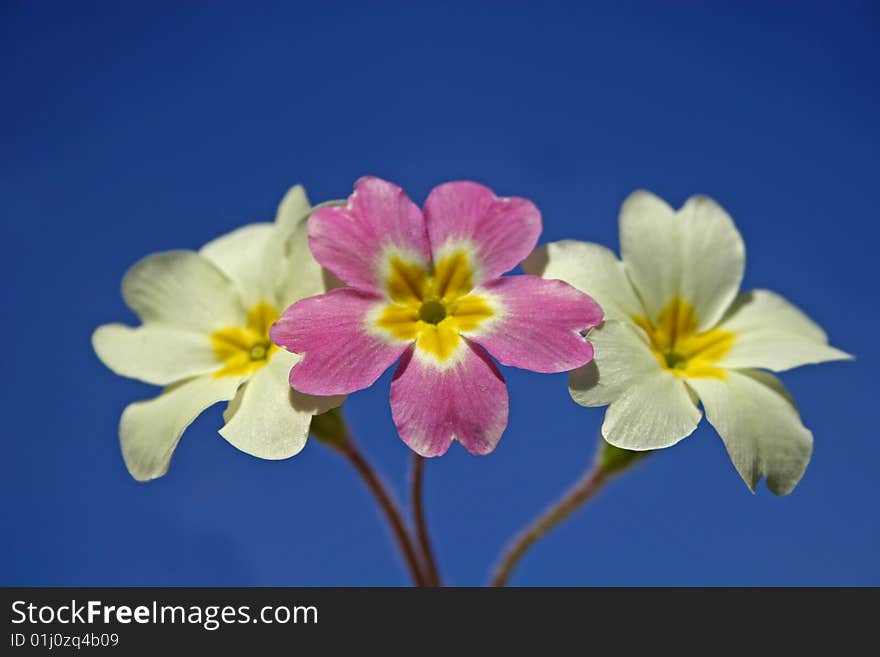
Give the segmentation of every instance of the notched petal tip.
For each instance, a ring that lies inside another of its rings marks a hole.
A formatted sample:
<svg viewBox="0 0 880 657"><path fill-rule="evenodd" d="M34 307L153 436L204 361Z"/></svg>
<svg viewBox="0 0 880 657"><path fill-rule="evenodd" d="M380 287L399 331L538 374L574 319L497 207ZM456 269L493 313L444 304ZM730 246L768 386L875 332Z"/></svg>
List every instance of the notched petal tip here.
<svg viewBox="0 0 880 657"><path fill-rule="evenodd" d="M401 438L410 450L424 458L435 458L443 456L447 453L453 442L452 438L444 444L432 443L427 442L423 439L410 437L404 437L401 433Z"/></svg>
<svg viewBox="0 0 880 657"><path fill-rule="evenodd" d="M454 366L439 371L430 362L416 356L412 348L405 353L395 373L391 386L392 415L400 437L413 451L424 456L439 456L446 452L453 440L457 440L469 452L476 455L485 455L493 451L507 426L509 408L507 388L501 373L483 349L465 340L460 357Z"/></svg>
<svg viewBox="0 0 880 657"><path fill-rule="evenodd" d="M792 492L804 475L812 455L813 435L803 424L791 397L777 378L767 372L754 370L730 370L725 381L709 379L694 380L688 382L698 393L707 417L724 443L733 464L748 488L754 492L763 475L770 491L777 495L786 495Z"/></svg>
<svg viewBox="0 0 880 657"><path fill-rule="evenodd" d="M409 204L413 203L403 188L395 183L374 175L366 175L357 179L354 184L352 193L348 196L346 207L348 209L354 209L364 201L369 204L384 197L395 197L400 200L404 200ZM372 198L363 198L368 196Z"/></svg>
<svg viewBox="0 0 880 657"><path fill-rule="evenodd" d="M542 279L531 275L515 275L495 279L476 289L474 295L487 295L496 309L496 317L484 327L480 326L463 334L484 347L502 364L543 373L556 373L568 371L584 365L594 357L593 345L581 333L601 323L603 316L601 308L591 297L563 281Z"/></svg>
<svg viewBox="0 0 880 657"><path fill-rule="evenodd" d="M504 429L498 433L497 437L493 437L483 442L469 441L462 441L455 437L455 440L461 443L461 444L468 453L474 456L487 456L493 453L499 445Z"/></svg>
<svg viewBox="0 0 880 657"><path fill-rule="evenodd" d="M441 184L431 190L424 204L424 217L435 258L441 257L444 250L452 245L463 244L474 250L479 274L476 284L491 280L514 268L534 249L541 231L541 212L534 203L522 197L498 197L489 187L470 181L458 181Z"/></svg>

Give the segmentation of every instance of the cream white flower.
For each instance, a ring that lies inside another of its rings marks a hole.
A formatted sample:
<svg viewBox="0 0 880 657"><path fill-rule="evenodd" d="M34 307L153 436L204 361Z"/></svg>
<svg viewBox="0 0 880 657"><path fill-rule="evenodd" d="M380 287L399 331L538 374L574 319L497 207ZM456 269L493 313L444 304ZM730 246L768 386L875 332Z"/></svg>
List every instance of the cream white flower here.
<svg viewBox="0 0 880 657"><path fill-rule="evenodd" d="M303 188L297 185L289 191L279 206L275 223L253 223L207 243L199 252L183 250L152 254L134 265L123 278L122 297L143 323L136 328L114 323L99 327L92 336L93 347L104 364L117 374L166 387L158 397L130 404L123 413L118 430L125 462L134 479L147 480L164 475L182 433L201 412L216 402L229 401L220 434L238 449L264 459L283 459L298 453L305 445L312 416L340 405L344 397L318 397L299 393L289 388L288 371L301 358L271 344L268 329L286 307L296 301L325 291L321 269L309 251L305 225L311 209Z"/></svg>
<svg viewBox="0 0 880 657"><path fill-rule="evenodd" d="M639 451L669 447L692 433L701 419L698 401L720 435L738 472L753 492L763 474L771 491L782 496L792 491L804 473L812 452L812 434L802 423L794 403L780 381L766 370L778 372L802 365L851 358L848 354L829 346L825 332L802 312L775 293L764 290L739 293L746 258L742 239L729 215L709 197L692 196L678 212L653 194L638 190L623 203L620 216L621 261L609 250L596 244L573 241L555 242L537 249L523 264L527 272L565 281L596 298L605 311L606 322L589 334L595 349L595 361L569 375L572 399L584 406L608 406L601 434L614 446Z"/></svg>

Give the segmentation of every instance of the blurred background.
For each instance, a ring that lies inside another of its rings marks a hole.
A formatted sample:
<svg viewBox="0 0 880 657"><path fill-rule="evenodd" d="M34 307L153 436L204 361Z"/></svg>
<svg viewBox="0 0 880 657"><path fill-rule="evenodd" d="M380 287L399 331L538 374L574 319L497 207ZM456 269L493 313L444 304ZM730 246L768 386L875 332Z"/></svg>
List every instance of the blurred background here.
<svg viewBox="0 0 880 657"><path fill-rule="evenodd" d="M877 470L878 216L880 126L878 11L876 3L519 2L415 3L4 2L0 10L0 183L5 301L3 337L0 584L19 585L403 585L409 583L376 508L347 463L314 440L293 460L267 463L242 454L219 437L221 406L206 412L184 435L166 478L138 484L125 471L117 441L117 420L126 403L157 394L156 388L116 377L100 364L89 345L92 329L109 321L136 322L118 292L124 270L148 252L198 246L246 222L270 219L288 186L303 182L313 202L346 196L359 175L376 174L401 184L419 204L434 185L452 179L478 179L501 194L531 197L544 213L543 241L574 237L618 248L617 213L623 198L635 188L648 188L677 206L693 193L711 194L732 214L747 242L746 286L776 290L808 312L856 362L804 368L783 375L816 439L813 460L799 488L787 499L746 489L706 421L691 438L642 462L529 553L513 580L520 585L880 585ZM579 408L568 397L565 375L539 375L505 368L511 399L510 424L495 454L478 459L457 446L426 465L427 508L443 573L451 585L480 585L509 536L566 488L592 458L604 410ZM402 499L411 455L395 433L388 404L390 371L372 389L352 395L344 408L362 447Z"/></svg>

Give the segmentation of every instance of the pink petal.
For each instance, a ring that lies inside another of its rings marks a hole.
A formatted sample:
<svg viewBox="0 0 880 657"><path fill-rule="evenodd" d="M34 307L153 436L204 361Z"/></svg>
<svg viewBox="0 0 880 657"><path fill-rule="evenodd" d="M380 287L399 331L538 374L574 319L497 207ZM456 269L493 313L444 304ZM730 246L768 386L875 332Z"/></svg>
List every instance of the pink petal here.
<svg viewBox="0 0 880 657"><path fill-rule="evenodd" d="M383 336L367 332L366 314L383 302L378 296L349 288L340 288L324 294L299 301L286 310L270 331L272 341L290 351L305 356L290 371L289 384L299 392L316 395L346 394L371 386L405 350L409 342L390 342Z"/></svg>
<svg viewBox="0 0 880 657"><path fill-rule="evenodd" d="M489 188L473 182L452 182L438 186L431 191L424 205L425 220L435 261L460 245L476 251L476 272L474 284L493 279L510 270L529 255L535 246L541 231L541 213L531 201L521 198L497 198Z"/></svg>
<svg viewBox="0 0 880 657"><path fill-rule="evenodd" d="M310 216L308 228L310 248L317 261L349 285L366 291L386 291L383 276L389 256L394 254L425 267L430 263L430 249L424 221L420 210L398 186L375 177L365 177L358 180L346 206L320 208Z"/></svg>
<svg viewBox="0 0 880 657"><path fill-rule="evenodd" d="M556 280L545 280L534 276L520 275L495 279L473 290L472 295L486 297L497 314L472 330L462 333L484 347L502 364L545 373L568 371L592 361L593 347L579 332L602 323L603 311L595 300L566 283Z"/></svg>
<svg viewBox="0 0 880 657"><path fill-rule="evenodd" d="M455 437L472 454L484 455L494 450L507 424L508 416L508 393L503 377L486 353L478 346L462 339L460 351L448 366L439 369L430 356L420 355L415 347L410 349L401 360L391 386L391 399L392 415L400 436L409 447L422 456L436 456L444 454Z"/></svg>

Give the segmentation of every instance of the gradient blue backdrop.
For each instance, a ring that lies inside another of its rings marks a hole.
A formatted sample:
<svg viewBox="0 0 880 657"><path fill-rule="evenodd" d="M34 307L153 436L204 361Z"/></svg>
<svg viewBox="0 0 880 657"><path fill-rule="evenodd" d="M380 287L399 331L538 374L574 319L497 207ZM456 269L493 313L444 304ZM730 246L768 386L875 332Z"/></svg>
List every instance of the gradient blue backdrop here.
<svg viewBox="0 0 880 657"><path fill-rule="evenodd" d="M89 334L101 322L135 320L120 298L119 283L126 268L148 252L199 245L245 222L270 219L286 188L302 181L315 201L346 196L355 178L370 172L399 182L419 203L437 182L467 177L536 201L545 215L543 241L575 237L617 247L617 209L628 192L643 186L678 204L697 191L714 196L732 213L748 244L746 287L770 287L806 309L856 361L799 370L783 375L816 438L814 458L799 488L788 499L747 492L711 427L642 464L532 551L514 578L519 585L670 584L880 584L877 500L878 214L878 11L871 3L784 4L620 3L412 3L54 3L6 1L0 19L0 125L4 287L0 560L3 585L396 585L408 582L375 509L346 463L315 442L289 462L262 462L238 452L218 436L220 407L205 414L186 432L165 479L138 485L125 471L117 444L117 417L128 402L155 394L149 386L115 377L93 356ZM479 585L508 536L566 487L591 457L603 410L578 408L568 397L565 375L539 375L506 369L512 403L509 429L492 457L474 458L457 446L427 467L427 501L443 571L451 584ZM397 491L405 490L409 455L390 422L387 374L373 389L353 395L345 407L362 445Z"/></svg>

